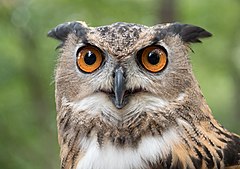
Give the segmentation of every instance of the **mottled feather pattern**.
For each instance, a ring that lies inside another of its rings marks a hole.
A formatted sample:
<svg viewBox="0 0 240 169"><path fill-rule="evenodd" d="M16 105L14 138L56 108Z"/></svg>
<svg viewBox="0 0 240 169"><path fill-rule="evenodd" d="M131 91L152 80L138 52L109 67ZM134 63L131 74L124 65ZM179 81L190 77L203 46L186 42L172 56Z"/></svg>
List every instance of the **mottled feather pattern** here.
<svg viewBox="0 0 240 169"><path fill-rule="evenodd" d="M114 127L109 117L105 118L101 113L95 117L90 117L92 116L84 113L84 111L80 112L74 112L71 108L71 106L67 106L68 108L64 114L65 116L61 117L59 126L59 131L63 131L62 136L60 132L61 139L60 143L63 145L67 145L67 155L62 155L65 157L62 161L62 165L65 166L66 161L73 160L71 164L76 167L78 161L74 161L80 152L84 154L84 147L75 143L76 139L80 144L82 139L90 139L93 137L97 137L97 144L100 150L108 141L113 145L122 149L132 148L137 147L143 136L160 136L169 128L176 128L177 134L182 140L180 144L173 146L171 152L167 152L158 162L154 163L143 159L143 163L151 166L150 168L174 168L222 168L226 167L223 162L228 160L224 155L225 151L228 151L227 147L236 136L233 135L219 125L214 119L209 119L212 117L204 117L192 118L188 112L192 111L191 108L173 103L176 111L162 117L159 113L147 112L142 112L140 116L136 119L126 121L126 123L119 121ZM184 116L178 111L185 112L187 116ZM82 114L80 120L77 114ZM175 112L178 116L172 117ZM72 133L77 133L76 135L72 135ZM191 124L187 122L191 120ZM77 145L77 148L73 147Z"/></svg>
<svg viewBox="0 0 240 169"><path fill-rule="evenodd" d="M61 41L60 56L58 60L55 77L56 87L56 101L57 113L58 137L61 150L61 169L194 169L214 168L218 169L231 168L240 168L240 140L239 136L228 131L214 119L193 74L188 54L190 43L200 42L201 38L210 37L211 33L202 28L192 25L176 23L161 24L149 27L143 25L124 23L119 22L111 25L96 27L89 27L83 22L70 22L60 25L49 32L49 36ZM167 53L168 64L164 70L155 73L149 72L138 63L137 56L139 52L149 46L161 46ZM77 51L86 46L94 46L100 50L104 60L101 66L95 71L91 73L80 72L76 65ZM120 108L115 106L114 97L115 78L114 70L122 66L124 82L124 106Z"/></svg>

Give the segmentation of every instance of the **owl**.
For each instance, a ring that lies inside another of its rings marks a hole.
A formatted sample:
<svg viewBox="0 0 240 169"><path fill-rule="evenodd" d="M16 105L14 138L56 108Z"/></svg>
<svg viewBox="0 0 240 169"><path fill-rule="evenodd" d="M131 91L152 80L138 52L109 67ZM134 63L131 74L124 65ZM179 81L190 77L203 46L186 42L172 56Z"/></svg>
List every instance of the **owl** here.
<svg viewBox="0 0 240 169"><path fill-rule="evenodd" d="M200 27L188 24L174 23L159 24L151 27L137 24L119 22L110 25L97 27L89 27L83 22L75 21L61 24L49 31L48 36L60 41L58 48L60 53L55 72L55 90L57 117L58 137L60 147L61 169L209 169L240 168L240 137L228 131L214 119L193 73L188 53L191 43L201 42L201 38L211 37L211 33Z"/></svg>

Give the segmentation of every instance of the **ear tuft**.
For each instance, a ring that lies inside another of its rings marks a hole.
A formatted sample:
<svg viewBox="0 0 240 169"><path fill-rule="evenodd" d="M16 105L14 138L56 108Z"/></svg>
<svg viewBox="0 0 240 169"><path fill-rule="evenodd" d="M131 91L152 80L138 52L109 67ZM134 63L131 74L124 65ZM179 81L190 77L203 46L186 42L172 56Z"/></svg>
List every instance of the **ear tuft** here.
<svg viewBox="0 0 240 169"><path fill-rule="evenodd" d="M59 40L63 42L67 39L67 37L70 33L74 33L78 36L80 37L84 35L85 34L85 30L87 26L86 25L84 22L80 22L74 21L72 22L67 22L59 25L54 28L47 33L48 37L51 37L55 39Z"/></svg>
<svg viewBox="0 0 240 169"><path fill-rule="evenodd" d="M200 27L192 25L187 24L183 24L175 23L170 26L170 30L174 33L179 34L183 41L187 43L199 43L202 41L199 39L204 38L211 37L212 35L211 33Z"/></svg>
<svg viewBox="0 0 240 169"><path fill-rule="evenodd" d="M212 35L211 33L200 27L191 25L184 25L182 28L181 32L179 34L182 38L184 42L197 43L201 42L200 38L204 38L211 37Z"/></svg>

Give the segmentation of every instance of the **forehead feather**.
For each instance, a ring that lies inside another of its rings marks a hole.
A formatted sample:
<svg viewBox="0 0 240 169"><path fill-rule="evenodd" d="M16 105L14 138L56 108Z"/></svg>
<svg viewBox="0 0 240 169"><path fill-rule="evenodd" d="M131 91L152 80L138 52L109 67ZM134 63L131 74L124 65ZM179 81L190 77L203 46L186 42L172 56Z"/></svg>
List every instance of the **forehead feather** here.
<svg viewBox="0 0 240 169"><path fill-rule="evenodd" d="M97 45L106 49L108 52L118 56L121 55L123 56L128 54L135 50L135 48L139 47L144 44L148 43L153 39L155 35L154 31L150 28L146 26L137 24L119 22L111 25L104 26L93 28L89 31L87 38L90 43Z"/></svg>

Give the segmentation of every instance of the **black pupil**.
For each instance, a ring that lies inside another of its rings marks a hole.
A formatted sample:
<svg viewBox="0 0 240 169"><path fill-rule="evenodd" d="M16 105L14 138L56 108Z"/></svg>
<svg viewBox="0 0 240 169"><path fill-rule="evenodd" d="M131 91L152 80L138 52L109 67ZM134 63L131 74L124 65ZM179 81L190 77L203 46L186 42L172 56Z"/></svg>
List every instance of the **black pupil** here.
<svg viewBox="0 0 240 169"><path fill-rule="evenodd" d="M147 58L149 63L153 65L155 65L159 63L160 57L158 52L154 51L153 51L148 54L148 58Z"/></svg>
<svg viewBox="0 0 240 169"><path fill-rule="evenodd" d="M93 52L89 51L88 51L85 56L84 59L85 63L88 65L93 65L96 61L96 56Z"/></svg>

